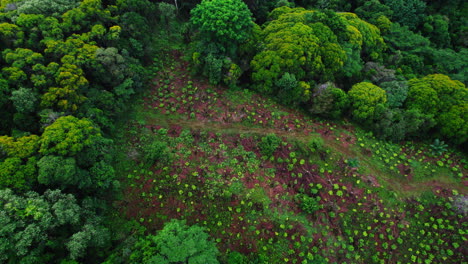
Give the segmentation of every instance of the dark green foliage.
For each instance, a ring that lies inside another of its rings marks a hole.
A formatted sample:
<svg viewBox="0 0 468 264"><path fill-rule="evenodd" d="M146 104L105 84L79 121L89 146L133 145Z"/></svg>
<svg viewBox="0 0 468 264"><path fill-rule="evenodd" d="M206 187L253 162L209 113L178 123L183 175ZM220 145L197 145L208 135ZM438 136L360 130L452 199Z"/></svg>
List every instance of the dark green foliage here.
<svg viewBox="0 0 468 264"><path fill-rule="evenodd" d="M38 178L39 183L57 188L66 189L67 187L80 185L80 187L85 188L89 186L89 179L83 179L83 178L74 158L65 158L58 156L45 156L38 161L37 165L39 169Z"/></svg>
<svg viewBox="0 0 468 264"><path fill-rule="evenodd" d="M279 101L287 105L291 105L298 104L301 100L302 95L301 90L299 86L299 84L294 75L295 74L290 74L286 72L283 75L280 79L275 82L276 88L278 91L278 97Z"/></svg>
<svg viewBox="0 0 468 264"><path fill-rule="evenodd" d="M208 77L209 81L213 84L219 84L222 78L223 63L223 59L215 56L212 54L208 54L205 59L204 64L204 69L203 71L204 75Z"/></svg>
<svg viewBox="0 0 468 264"><path fill-rule="evenodd" d="M349 158L347 161L348 166L352 167L353 168L358 168L360 166L359 159L357 158Z"/></svg>
<svg viewBox="0 0 468 264"><path fill-rule="evenodd" d="M468 84L468 61L465 59L468 55L468 49L463 48L458 52L451 49L442 49L434 50L433 57L433 62L434 72L445 74L451 77L451 79L460 81L466 85Z"/></svg>
<svg viewBox="0 0 468 264"><path fill-rule="evenodd" d="M252 15L247 6L240 0L204 0L191 11L191 22L200 33L200 39L205 45L209 43L219 43L221 52L229 56L236 55L237 45L246 41L250 36L250 32L253 26Z"/></svg>
<svg viewBox="0 0 468 264"><path fill-rule="evenodd" d="M192 58L197 70L210 79L211 84L217 84L224 81L228 86L235 87L236 82L242 71L238 65L243 59L239 55L241 45L246 44L253 35L254 24L252 19L252 15L245 3L239 0L220 0L210 1L204 0L191 11L191 23L198 32L195 41L192 43L194 48Z"/></svg>
<svg viewBox="0 0 468 264"><path fill-rule="evenodd" d="M418 137L423 138L429 130L431 128L435 125L435 121L432 115L423 113L416 109L405 110L399 109L385 109L378 115L372 127L376 134L382 138L398 142L411 137Z"/></svg>
<svg viewBox="0 0 468 264"><path fill-rule="evenodd" d="M424 23L423 28L423 32L425 36L429 38L434 45L438 48L446 48L450 45L449 24L449 18L441 15L435 15L426 17Z"/></svg>
<svg viewBox="0 0 468 264"><path fill-rule="evenodd" d="M420 0L383 0L383 3L389 7L393 11L392 20L393 21L409 27L409 29L413 30L417 28L424 18L426 3Z"/></svg>
<svg viewBox="0 0 468 264"><path fill-rule="evenodd" d="M0 260L5 261L9 260L18 263L56 263L66 259L78 259L85 256L86 251L91 252L93 247L102 248L108 244L109 238L108 230L102 226L99 218L85 206L80 206L73 195L63 193L59 190L48 190L42 195L30 191L24 196L15 195L10 189L0 190L0 223L3 228L0 229Z"/></svg>
<svg viewBox="0 0 468 264"><path fill-rule="evenodd" d="M261 138L261 142L259 143L259 147L262 154L268 157L272 156L273 154L279 146L282 141L276 134L269 134L266 136Z"/></svg>
<svg viewBox="0 0 468 264"><path fill-rule="evenodd" d="M197 264L214 263L219 263L217 259L218 251L215 244L209 240L209 236L204 231L204 229L196 225L192 226L187 226L185 221L173 219L164 225L164 228L155 235L149 235L135 244L134 249L130 257L131 262L136 263L156 263L160 264L181 263L192 263Z"/></svg>
<svg viewBox="0 0 468 264"><path fill-rule="evenodd" d="M349 106L349 102L348 95L342 90L329 83L321 85L318 85L313 93L309 109L310 112L328 118L337 119L342 116L343 113L345 113Z"/></svg>
<svg viewBox="0 0 468 264"><path fill-rule="evenodd" d="M355 12L358 16L375 25L377 25L377 20L378 22L379 17L384 16L388 18L392 18L393 12L388 6L381 3L381 1L377 0L371 0L369 1L364 1L363 5L355 9Z"/></svg>
<svg viewBox="0 0 468 264"><path fill-rule="evenodd" d="M398 81L394 81L384 82L380 84L381 88L386 91L387 99L388 106L391 108L397 108L402 106L406 99L408 94L408 87L407 82L406 80L402 81Z"/></svg>
<svg viewBox="0 0 468 264"><path fill-rule="evenodd" d="M433 144L430 145L431 150L433 155L438 156L439 156L444 152L446 151L448 146L445 142L438 139L435 139Z"/></svg>
<svg viewBox="0 0 468 264"><path fill-rule="evenodd" d="M35 107L35 103L36 103L38 99L36 94L34 93L32 89L25 88L21 88L12 92L12 96L9 98L12 100L13 104L18 112L23 113L30 113L34 111Z"/></svg>
<svg viewBox="0 0 468 264"><path fill-rule="evenodd" d="M148 164L146 165L151 165L155 163L155 162L166 163L170 161L172 153L171 153L167 143L163 141L157 140L156 139L151 141L148 145L143 146L143 157L144 163Z"/></svg>
<svg viewBox="0 0 468 264"><path fill-rule="evenodd" d="M229 253L228 258L227 264L249 264L249 262L248 258L244 255L236 251Z"/></svg>

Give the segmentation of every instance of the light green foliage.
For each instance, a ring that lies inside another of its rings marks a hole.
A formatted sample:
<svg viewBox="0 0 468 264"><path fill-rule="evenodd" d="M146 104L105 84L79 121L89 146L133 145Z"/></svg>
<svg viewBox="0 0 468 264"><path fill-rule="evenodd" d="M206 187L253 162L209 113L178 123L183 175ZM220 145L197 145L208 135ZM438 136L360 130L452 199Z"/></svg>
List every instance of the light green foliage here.
<svg viewBox="0 0 468 264"><path fill-rule="evenodd" d="M13 158L8 158L1 162L0 163L0 188L11 188L17 190L26 190L32 187L36 181L36 158L31 158L26 161L28 162L23 162L20 158L16 157L11 157Z"/></svg>
<svg viewBox="0 0 468 264"><path fill-rule="evenodd" d="M60 87L50 87L45 94L42 95L41 105L44 107L55 107L60 110L73 111L77 111L79 106L87 99L82 94L83 89L88 86L88 80L84 76L83 70L76 65L67 63L61 66L56 74L56 82Z"/></svg>
<svg viewBox="0 0 468 264"><path fill-rule="evenodd" d="M36 154L39 148L40 141L39 143L40 138L34 134L30 136L26 136L18 138L14 138L6 136L0 136L0 152L2 152L9 157L16 157L22 159L28 158Z"/></svg>
<svg viewBox="0 0 468 264"><path fill-rule="evenodd" d="M150 235L136 243L133 251L130 257L131 262L136 263L156 263L160 264L183 263L204 264L208 263L213 264L219 263L217 259L218 251L214 243L209 240L209 236L204 231L204 229L196 225L188 227L183 220L177 220L173 219L165 224L164 228L155 235Z"/></svg>
<svg viewBox="0 0 468 264"><path fill-rule="evenodd" d="M282 27L275 32L267 35L265 39L266 45L266 49L255 56L251 63L253 71L252 78L254 82L258 83L257 88L260 92L271 94L275 94L274 86L275 82L281 78L284 72L294 74L297 80L302 80L308 75L312 75L312 71L318 73L321 66L318 56L319 51L318 38L313 34L313 30L309 27L301 23L294 24L291 28L288 24L278 26ZM272 22L264 31L270 30L276 24ZM298 96L307 96L306 91L304 91Z"/></svg>
<svg viewBox="0 0 468 264"><path fill-rule="evenodd" d="M8 82L9 83L13 85L11 86L19 85L26 81L27 79L27 75L24 71L19 68L15 67L3 67L2 70L3 75Z"/></svg>
<svg viewBox="0 0 468 264"><path fill-rule="evenodd" d="M17 111L21 113L30 113L34 111L36 102L38 101L37 94L34 93L32 89L25 88L21 88L12 92L12 96L10 98L12 101Z"/></svg>
<svg viewBox="0 0 468 264"><path fill-rule="evenodd" d="M18 48L14 50L15 51L8 49L3 51L2 53L5 60L8 63L13 67L17 67L18 68L23 69L27 66L31 67L36 64L44 62L43 61L43 55L39 53L33 52L33 51L29 49Z"/></svg>
<svg viewBox="0 0 468 264"><path fill-rule="evenodd" d="M41 14L49 16L54 15L58 15L62 14L68 10L78 6L80 2L77 0L26 0L17 3L18 7L17 9L19 13L34 14Z"/></svg>
<svg viewBox="0 0 468 264"><path fill-rule="evenodd" d="M291 98L301 98L298 102L307 101L310 97L309 83L331 81L342 75L349 77L359 74L362 68L363 61L361 57L381 60L385 45L378 28L362 20L352 13L336 13L329 11L308 11L302 8L291 8L284 6L272 11L270 16L273 20L268 23L263 31L264 40L262 50L251 60L252 78L256 89L260 92L277 96L279 92L277 82L284 77L285 73L293 74L297 82L307 84L307 86L299 85L294 91L289 93ZM286 102L290 103L289 97Z"/></svg>
<svg viewBox="0 0 468 264"><path fill-rule="evenodd" d="M348 95L351 101L352 113L353 118L365 124L371 122L376 118L376 111L377 107L382 106L386 103L387 99L385 91L379 87L368 82L361 82L353 86L349 92Z"/></svg>
<svg viewBox="0 0 468 264"><path fill-rule="evenodd" d="M0 23L0 37L1 43L2 48L8 48L19 43L20 45L24 38L24 33L21 29L21 28L14 24L8 23Z"/></svg>
<svg viewBox="0 0 468 264"><path fill-rule="evenodd" d="M17 196L9 189L2 189L0 193L0 234L0 261L15 260L19 263L59 263L60 259L68 255L73 259L84 256L85 251L75 251L70 247L68 253L65 247L65 241L78 243L81 248L101 247L107 244L109 237L107 229L103 228L94 213L79 205L73 195L63 193L59 190L47 190L42 196L32 191L22 196ZM80 241L76 240L75 235L86 231L88 236ZM91 227L100 232L88 232Z"/></svg>
<svg viewBox="0 0 468 264"><path fill-rule="evenodd" d="M423 112L427 113L434 114L441 134L457 143L461 143L467 141L468 126L467 121L468 105L467 101L468 95L468 91L465 85L458 81L450 79L448 76L440 74L433 74L420 79L413 79L409 81L409 88L408 97L406 102L406 106L411 109L418 109Z"/></svg>
<svg viewBox="0 0 468 264"><path fill-rule="evenodd" d="M262 154L268 157L272 156L273 154L279 146L282 141L276 134L269 134L266 136L261 138L261 142L259 142L259 147Z"/></svg>
<svg viewBox="0 0 468 264"><path fill-rule="evenodd" d="M242 73L242 69L236 64L235 63L231 63L228 71L224 78L224 83L226 83L230 88L234 88L237 87L238 80L240 77Z"/></svg>
<svg viewBox="0 0 468 264"><path fill-rule="evenodd" d="M6 136L0 136L0 187L3 188L7 187L17 190L27 190L35 184L36 180L36 160L35 156L39 148L39 136L34 135L18 138L14 138Z"/></svg>
<svg viewBox="0 0 468 264"><path fill-rule="evenodd" d="M40 141L41 142L40 153L46 155L56 154L64 156L73 156L77 154L85 148L93 145L101 135L99 131L88 119L81 119L71 116L64 116L57 119L54 123L47 127L45 129Z"/></svg>
<svg viewBox="0 0 468 264"><path fill-rule="evenodd" d="M376 60L382 60L382 52L386 49L386 45L383 38L380 34L380 30L375 26L359 18L356 14L350 13L339 13L339 15L345 18L348 22L350 26L349 29L352 34L349 41L351 43L358 42L359 39L354 40L352 39L360 35L362 36L362 56L365 60L369 59ZM354 32L356 30L359 32Z"/></svg>

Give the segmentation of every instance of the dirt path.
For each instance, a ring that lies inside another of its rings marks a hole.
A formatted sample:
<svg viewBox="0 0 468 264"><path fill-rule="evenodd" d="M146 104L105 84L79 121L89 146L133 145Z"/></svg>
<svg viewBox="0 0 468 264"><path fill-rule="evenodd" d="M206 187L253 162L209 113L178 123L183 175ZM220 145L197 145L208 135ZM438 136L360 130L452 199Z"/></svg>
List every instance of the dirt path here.
<svg viewBox="0 0 468 264"><path fill-rule="evenodd" d="M337 140L333 132L326 135L322 134L326 148L327 147L346 158L358 158L361 167L365 167L367 174L366 179L376 186L381 185L387 186L403 196L408 196L437 188L441 188L449 190L456 189L462 193L468 193L468 187L462 185L456 186L452 183L429 179L426 181L412 182L406 179L393 177L386 172L381 170L374 164L372 158L360 152L358 152L350 148L354 142L345 142L341 140ZM303 128L297 129L284 128L262 127L253 127L245 125L240 122L233 122L229 123L220 121L222 119L212 120L202 120L190 119L183 117L175 119L169 118L163 115L155 118L150 118L147 123L151 126L158 124L163 124L166 126L173 126L175 125L193 130L204 131L211 131L224 134L246 134L265 135L273 133L279 136L294 140L298 140L307 143L311 136L310 126L308 130ZM175 79L171 82L175 85L174 89L182 91L188 82L192 80L189 76L187 70L188 65L180 59L181 54L174 54L175 70L168 74ZM202 87L206 87L210 86L206 82L193 79L194 86ZM146 101L148 111L152 111L151 102ZM222 100L227 98L219 97Z"/></svg>

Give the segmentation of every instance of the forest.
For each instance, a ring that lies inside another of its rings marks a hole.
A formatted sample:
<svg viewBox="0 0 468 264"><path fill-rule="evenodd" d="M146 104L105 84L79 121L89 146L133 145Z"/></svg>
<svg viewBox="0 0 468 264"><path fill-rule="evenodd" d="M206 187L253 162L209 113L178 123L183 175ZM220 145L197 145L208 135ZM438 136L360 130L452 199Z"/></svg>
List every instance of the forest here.
<svg viewBox="0 0 468 264"><path fill-rule="evenodd" d="M0 0L0 263L119 264L129 263L170 264L383 263L468 263L468 40L468 1L456 0L168 0Z"/></svg>

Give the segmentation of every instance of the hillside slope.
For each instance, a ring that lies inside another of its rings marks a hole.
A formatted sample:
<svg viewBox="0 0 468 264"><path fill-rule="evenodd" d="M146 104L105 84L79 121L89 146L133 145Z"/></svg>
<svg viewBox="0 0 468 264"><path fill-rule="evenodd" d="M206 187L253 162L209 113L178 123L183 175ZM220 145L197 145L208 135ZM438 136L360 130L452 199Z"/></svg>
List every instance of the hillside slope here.
<svg viewBox="0 0 468 264"><path fill-rule="evenodd" d="M206 228L222 254L219 259L224 263L457 263L466 261L467 252L463 245L466 240L466 160L460 154L446 152L438 156L431 155L429 148L410 142L400 145L379 141L350 124L337 124L313 119L298 111L289 109L248 91L230 91L223 87L212 87L203 80L192 79L186 62L175 51L173 64L166 67L153 81L153 87L126 128L125 157L133 165L123 172L124 194L118 203L125 218L138 220L151 234L161 229L164 223L173 218L186 219L189 225L196 224Z"/></svg>

